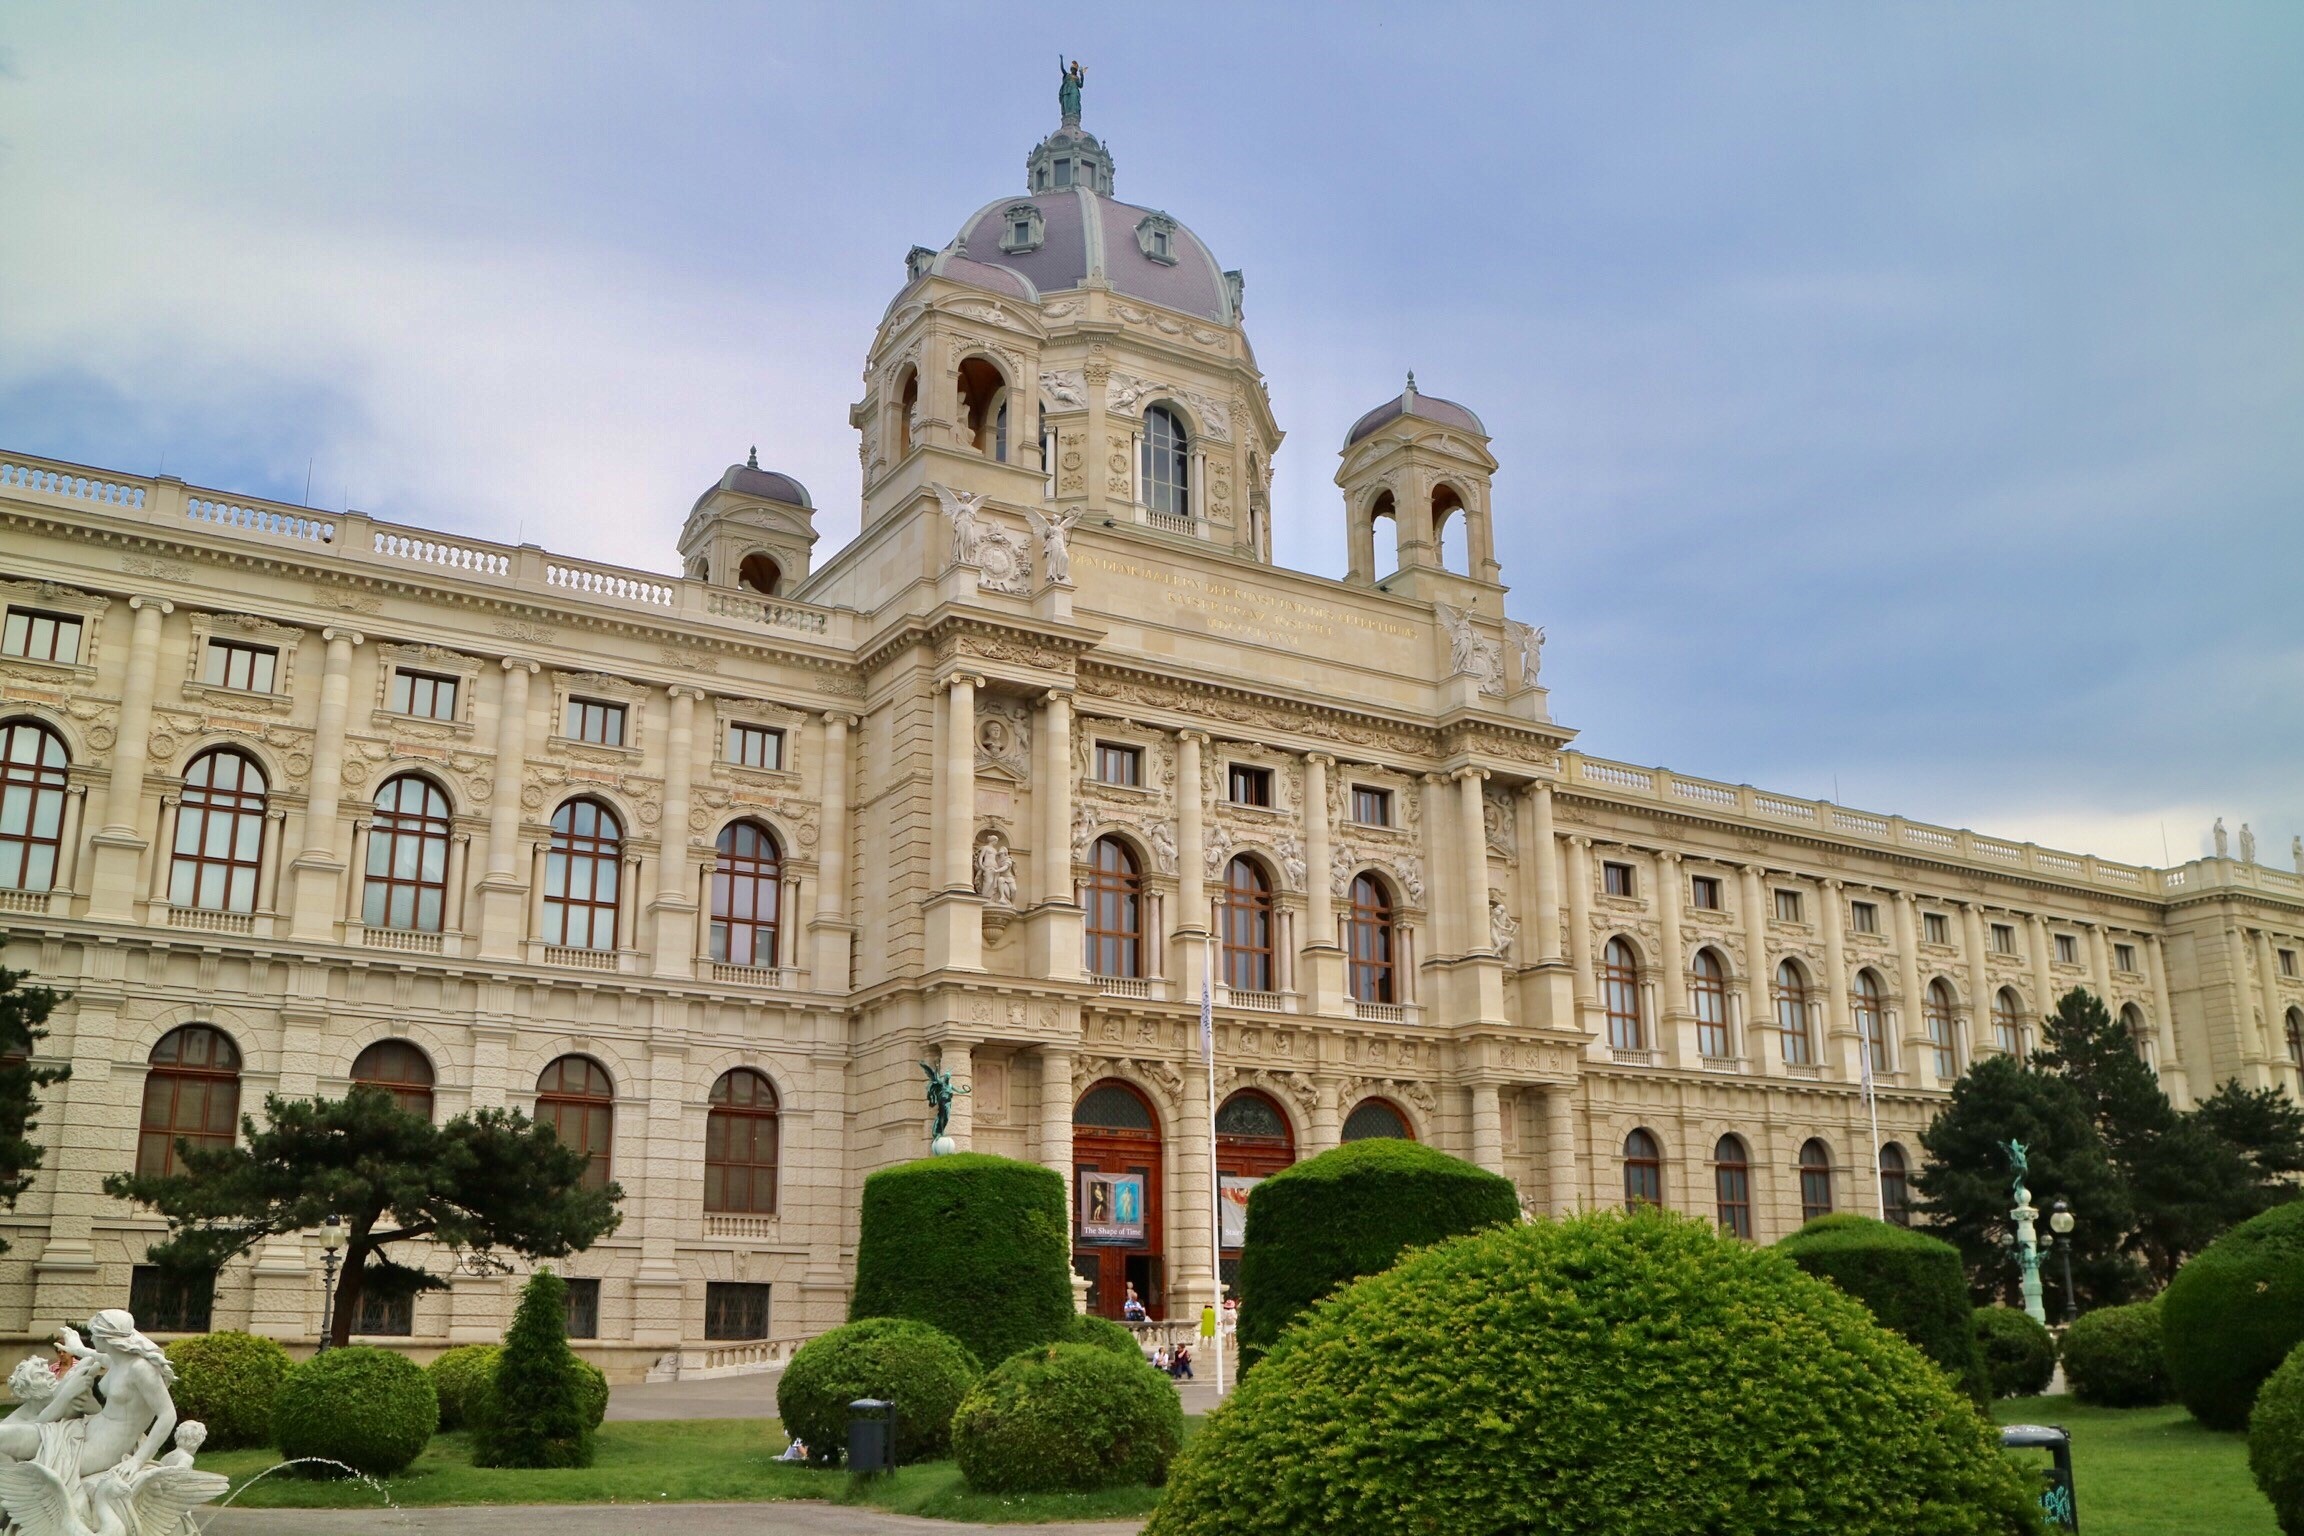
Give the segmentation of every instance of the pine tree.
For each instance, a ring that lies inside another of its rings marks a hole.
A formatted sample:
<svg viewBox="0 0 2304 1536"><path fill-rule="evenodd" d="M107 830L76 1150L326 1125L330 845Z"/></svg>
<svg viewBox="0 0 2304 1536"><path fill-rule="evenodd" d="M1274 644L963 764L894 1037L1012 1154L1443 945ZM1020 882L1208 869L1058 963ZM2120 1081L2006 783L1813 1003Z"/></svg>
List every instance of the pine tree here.
<svg viewBox="0 0 2304 1536"><path fill-rule="evenodd" d="M577 1359L568 1346L565 1329L566 1286L555 1273L540 1268L525 1285L491 1385L476 1414L474 1460L478 1465L529 1468L590 1466L594 1458L594 1437L584 1403Z"/></svg>
<svg viewBox="0 0 2304 1536"><path fill-rule="evenodd" d="M34 1116L41 1106L38 1090L67 1079L70 1068L34 1066L31 1057L39 1042L48 1037L44 1024L63 996L44 986L20 987L26 973L0 969L0 1208L11 1208L28 1187L43 1158L43 1148L29 1138L38 1123ZM6 1241L0 1241L0 1252L7 1251Z"/></svg>

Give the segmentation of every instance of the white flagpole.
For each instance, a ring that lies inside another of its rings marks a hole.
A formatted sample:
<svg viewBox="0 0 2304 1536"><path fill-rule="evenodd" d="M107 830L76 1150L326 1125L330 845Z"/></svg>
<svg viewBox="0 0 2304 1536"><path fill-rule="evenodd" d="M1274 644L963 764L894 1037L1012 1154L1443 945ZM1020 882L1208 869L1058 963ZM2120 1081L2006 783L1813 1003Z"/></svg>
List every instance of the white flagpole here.
<svg viewBox="0 0 2304 1536"><path fill-rule="evenodd" d="M1877 1212L1881 1220L1886 1221L1885 1196L1880 1173L1880 1147L1873 1062L1873 1040L1867 1036L1859 1040L1862 1094L1869 1114L1871 1137L1871 1153L1869 1161L1874 1173L1873 1184ZM1882 1027L1879 1015L1876 1011L1873 1015L1875 1030Z"/></svg>
<svg viewBox="0 0 2304 1536"><path fill-rule="evenodd" d="M1213 928L1205 936L1200 1018L1201 1040L1207 1083L1210 1120L1208 1125L1211 1196L1211 1249L1214 1326L1210 1340L1216 1388L1220 1400L1224 1390L1224 1368L1222 1335L1221 1228L1221 1189L1217 1158L1215 1079L1213 1048L1212 974L1215 955Z"/></svg>

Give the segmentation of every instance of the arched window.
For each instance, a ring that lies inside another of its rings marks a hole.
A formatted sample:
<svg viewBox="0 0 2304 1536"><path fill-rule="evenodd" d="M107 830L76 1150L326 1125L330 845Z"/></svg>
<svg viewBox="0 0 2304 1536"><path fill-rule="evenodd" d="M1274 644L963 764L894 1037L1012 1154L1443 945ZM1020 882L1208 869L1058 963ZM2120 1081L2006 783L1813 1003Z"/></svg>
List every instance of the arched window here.
<svg viewBox="0 0 2304 1536"><path fill-rule="evenodd" d="M1145 503L1152 512L1188 520L1192 515L1189 438L1181 419L1169 407L1156 405L1146 409L1144 416L1142 477Z"/></svg>
<svg viewBox="0 0 2304 1536"><path fill-rule="evenodd" d="M782 576L780 567L774 558L763 552L756 551L743 557L738 568L738 586L765 595L776 595L781 588Z"/></svg>
<svg viewBox="0 0 2304 1536"><path fill-rule="evenodd" d="M1385 1139L1415 1140L1406 1118L1396 1106L1383 1099L1369 1097L1356 1104L1345 1120L1340 1140Z"/></svg>
<svg viewBox="0 0 2304 1536"><path fill-rule="evenodd" d="M1885 1022L1885 1012L1881 984L1874 972L1865 968L1856 974L1850 997L1853 1020L1863 1048L1867 1052L1872 1073L1884 1073L1891 1069Z"/></svg>
<svg viewBox="0 0 2304 1536"><path fill-rule="evenodd" d="M70 760L56 733L36 721L19 719L0 726L0 890L47 891L54 888L60 865L62 825Z"/></svg>
<svg viewBox="0 0 2304 1536"><path fill-rule="evenodd" d="M1270 881L1256 861L1244 857L1232 859L1227 867L1221 910L1224 983L1234 991L1274 992L1273 894Z"/></svg>
<svg viewBox="0 0 2304 1536"><path fill-rule="evenodd" d="M2285 1042L2290 1062L2304 1065L2304 1011L2291 1008L2285 1016Z"/></svg>
<svg viewBox="0 0 2304 1536"><path fill-rule="evenodd" d="M595 800L579 799L563 803L554 814L546 870L543 940L549 945L610 951L618 947L621 829L617 816Z"/></svg>
<svg viewBox="0 0 2304 1536"><path fill-rule="evenodd" d="M1089 970L1095 977L1130 978L1142 976L1143 880L1140 863L1130 846L1115 837L1098 838L1091 850L1086 921Z"/></svg>
<svg viewBox="0 0 2304 1536"><path fill-rule="evenodd" d="M1468 517L1461 515L1464 505L1461 494L1451 485L1443 484L1434 489L1431 499L1433 547L1444 568L1462 574L1470 574L1470 561Z"/></svg>
<svg viewBox="0 0 2304 1536"><path fill-rule="evenodd" d="M428 1121L433 1117L435 1072L425 1052L408 1041L395 1039L375 1042L361 1051L350 1069L352 1083L376 1087L391 1093L399 1109Z"/></svg>
<svg viewBox="0 0 2304 1536"><path fill-rule="evenodd" d="M1652 1134L1643 1129L1635 1129L1627 1137L1623 1147L1625 1204L1628 1210L1635 1210L1642 1204L1657 1206L1662 1205L1661 1166L1661 1149Z"/></svg>
<svg viewBox="0 0 2304 1536"><path fill-rule="evenodd" d="M1821 1140L1811 1139L1802 1144L1799 1154L1799 1169L1803 1222L1833 1211L1832 1171L1829 1151Z"/></svg>
<svg viewBox="0 0 2304 1536"><path fill-rule="evenodd" d="M722 1074L712 1086L706 1129L704 1210L710 1213L772 1215L777 1211L779 1140L779 1102L771 1081L757 1070L738 1068Z"/></svg>
<svg viewBox="0 0 2304 1536"><path fill-rule="evenodd" d="M1357 1002L1396 1003L1394 912L1389 891L1373 874L1361 873L1351 883L1346 926L1349 991Z"/></svg>
<svg viewBox="0 0 2304 1536"><path fill-rule="evenodd" d="M1749 1155L1744 1143L1733 1134L1720 1137L1714 1150L1715 1192L1718 1224L1724 1234L1749 1240L1753 1234Z"/></svg>
<svg viewBox="0 0 2304 1536"><path fill-rule="evenodd" d="M268 812L268 785L263 771L253 759L231 749L212 749L195 758L186 771L177 819L168 900L175 907L242 913L255 911Z"/></svg>
<svg viewBox="0 0 2304 1536"><path fill-rule="evenodd" d="M375 798L366 862L363 917L365 927L440 932L444 921L450 836L450 806L444 794L429 780L417 774L401 774L386 781Z"/></svg>
<svg viewBox="0 0 2304 1536"><path fill-rule="evenodd" d="M1957 1078L1959 1070L1955 1042L1954 998L1949 984L1940 978L1931 982L1925 993L1925 1024L1933 1058L1934 1073L1939 1082L1949 1083Z"/></svg>
<svg viewBox="0 0 2304 1536"><path fill-rule="evenodd" d="M899 390L894 436L895 458L900 460L912 447L912 421L918 405L919 385L917 369L906 369Z"/></svg>
<svg viewBox="0 0 2304 1536"><path fill-rule="evenodd" d="M551 1126L561 1144L589 1157L582 1181L584 1188L603 1188L610 1180L613 1127L613 1083L604 1069L589 1057L570 1054L555 1059L541 1072L537 1085L535 1120Z"/></svg>
<svg viewBox="0 0 2304 1536"><path fill-rule="evenodd" d="M2002 988L1994 997L1992 1008L1993 1044L1998 1051L2011 1056L2021 1055L2023 1047L2023 1013L2021 1003L2013 988Z"/></svg>
<svg viewBox="0 0 2304 1536"><path fill-rule="evenodd" d="M136 1164L138 1176L175 1174L182 1171L178 1143L195 1150L232 1146L236 1129L242 1061L235 1043L221 1031L202 1023L180 1026L162 1037L151 1050L143 1094Z"/></svg>
<svg viewBox="0 0 2304 1536"><path fill-rule="evenodd" d="M1229 1143L1237 1143L1244 1147L1287 1151L1292 1148L1292 1133L1284 1113L1268 1095L1256 1090L1240 1090L1226 1098L1216 1114L1215 1127L1220 1149Z"/></svg>
<svg viewBox="0 0 2304 1536"><path fill-rule="evenodd" d="M1910 1226L1911 1214L1907 1157L1899 1145L1890 1143L1880 1147L1879 1159L1882 1207L1887 1220L1901 1226Z"/></svg>
<svg viewBox="0 0 2304 1536"><path fill-rule="evenodd" d="M1399 570L1399 524L1395 497L1389 489L1376 496L1370 508L1371 554L1373 568L1367 573L1370 578ZM1386 540L1390 544L1388 549L1381 547Z"/></svg>
<svg viewBox="0 0 2304 1536"><path fill-rule="evenodd" d="M712 886L710 953L715 962L750 967L773 967L779 964L781 873L780 850L771 832L748 819L730 824L719 834Z"/></svg>
<svg viewBox="0 0 2304 1536"><path fill-rule="evenodd" d="M1786 961L1780 964L1777 973L1776 998L1783 1061L1790 1064L1810 1064L1814 1059L1809 996L1804 974L1794 962Z"/></svg>
<svg viewBox="0 0 2304 1536"><path fill-rule="evenodd" d="M2121 1016L2123 1029L2136 1056L2149 1067L2153 1065L2153 1045L2151 1028L2140 1006L2132 1002L2124 1006ZM2304 1018L2292 1011L2289 1016L2288 1028L2291 1041L2291 1056L2295 1057L2299 1031L2304 1031Z"/></svg>
<svg viewBox="0 0 2304 1536"><path fill-rule="evenodd" d="M1697 1035L1700 1057L1723 1060L1733 1055L1729 1039L1727 990L1725 969L1715 952L1707 948L1697 951L1692 967L1691 995L1697 1026Z"/></svg>
<svg viewBox="0 0 2304 1536"><path fill-rule="evenodd" d="M1006 458L1006 382L997 367L983 356L970 356L961 362L958 372L958 389L969 440L976 451L1003 462Z"/></svg>
<svg viewBox="0 0 2304 1536"><path fill-rule="evenodd" d="M1133 1087L1117 1080L1105 1080L1092 1087L1076 1104L1073 1122L1075 1126L1130 1133L1157 1134L1158 1128L1148 1103Z"/></svg>
<svg viewBox="0 0 2304 1536"><path fill-rule="evenodd" d="M1636 1051L1646 1049L1637 959L1629 943L1620 937L1609 941L1604 950L1601 971L1602 992L1607 1016L1611 1048Z"/></svg>

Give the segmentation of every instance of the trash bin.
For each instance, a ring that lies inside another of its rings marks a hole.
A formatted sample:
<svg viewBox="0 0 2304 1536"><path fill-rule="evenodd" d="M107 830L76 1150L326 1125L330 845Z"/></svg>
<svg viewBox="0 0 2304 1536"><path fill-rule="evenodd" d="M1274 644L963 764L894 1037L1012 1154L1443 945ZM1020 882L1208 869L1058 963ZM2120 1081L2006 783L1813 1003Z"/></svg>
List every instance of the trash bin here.
<svg viewBox="0 0 2304 1536"><path fill-rule="evenodd" d="M874 1476L891 1472L895 1467L897 1415L892 1400L863 1399L850 1402L847 1424L847 1461L850 1472L856 1476Z"/></svg>
<svg viewBox="0 0 2304 1536"><path fill-rule="evenodd" d="M2078 1526L2069 1434L2063 1427L2038 1425L2009 1425L2001 1429L2001 1444L2004 1449L2043 1449L2050 1453L2052 1465L2042 1470L2043 1487L2039 1500L2041 1510L2051 1526L2063 1530L2078 1531Z"/></svg>

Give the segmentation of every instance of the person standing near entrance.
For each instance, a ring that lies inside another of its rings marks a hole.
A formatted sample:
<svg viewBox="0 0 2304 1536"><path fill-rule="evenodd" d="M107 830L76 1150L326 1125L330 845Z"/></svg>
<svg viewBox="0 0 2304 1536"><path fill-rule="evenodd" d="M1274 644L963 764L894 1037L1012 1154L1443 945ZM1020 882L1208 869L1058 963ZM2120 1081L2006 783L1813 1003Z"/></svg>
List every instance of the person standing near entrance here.
<svg viewBox="0 0 2304 1536"><path fill-rule="evenodd" d="M1129 1284L1126 1289L1123 1307L1123 1319L1130 1322L1142 1322L1147 1320L1148 1314L1133 1284Z"/></svg>

